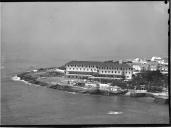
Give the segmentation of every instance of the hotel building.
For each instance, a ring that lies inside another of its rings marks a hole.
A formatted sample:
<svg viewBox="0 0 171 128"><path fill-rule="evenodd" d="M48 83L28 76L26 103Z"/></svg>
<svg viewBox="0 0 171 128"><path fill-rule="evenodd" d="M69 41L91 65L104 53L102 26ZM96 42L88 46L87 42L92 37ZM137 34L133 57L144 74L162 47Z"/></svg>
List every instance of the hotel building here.
<svg viewBox="0 0 171 128"><path fill-rule="evenodd" d="M122 79L123 77L124 76L126 80L132 79L133 69L132 67L127 64L125 64L121 62L118 63L114 62L106 62L88 61L72 61L65 64L66 70L66 76L70 77L73 76L84 78L90 77L91 78L101 78L118 79Z"/></svg>

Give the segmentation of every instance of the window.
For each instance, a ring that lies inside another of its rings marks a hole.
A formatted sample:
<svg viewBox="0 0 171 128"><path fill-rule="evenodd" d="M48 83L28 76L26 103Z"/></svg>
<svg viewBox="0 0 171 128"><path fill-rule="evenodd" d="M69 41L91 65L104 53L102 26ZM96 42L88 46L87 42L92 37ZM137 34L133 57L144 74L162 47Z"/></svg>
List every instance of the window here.
<svg viewBox="0 0 171 128"><path fill-rule="evenodd" d="M104 72L107 73L107 71Z"/></svg>
<svg viewBox="0 0 171 128"><path fill-rule="evenodd" d="M85 68L82 69L85 70Z"/></svg>
<svg viewBox="0 0 171 128"><path fill-rule="evenodd" d="M102 72L103 74L103 71Z"/></svg>
<svg viewBox="0 0 171 128"><path fill-rule="evenodd" d="M112 72L113 74L113 71Z"/></svg>
<svg viewBox="0 0 171 128"><path fill-rule="evenodd" d="M114 72L117 73L117 71Z"/></svg>
<svg viewBox="0 0 171 128"><path fill-rule="evenodd" d="M74 71L74 68L73 69Z"/></svg>
<svg viewBox="0 0 171 128"><path fill-rule="evenodd" d="M110 73L110 71L107 72Z"/></svg>
<svg viewBox="0 0 171 128"><path fill-rule="evenodd" d="M81 68L80 69L81 71Z"/></svg>
<svg viewBox="0 0 171 128"><path fill-rule="evenodd" d="M120 73L120 71L117 72Z"/></svg>

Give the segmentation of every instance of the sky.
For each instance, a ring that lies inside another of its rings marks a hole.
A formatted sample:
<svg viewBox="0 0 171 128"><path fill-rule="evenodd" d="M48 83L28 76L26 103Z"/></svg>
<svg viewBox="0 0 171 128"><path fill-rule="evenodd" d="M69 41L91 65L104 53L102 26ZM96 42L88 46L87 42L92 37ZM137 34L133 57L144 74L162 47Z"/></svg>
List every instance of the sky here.
<svg viewBox="0 0 171 128"><path fill-rule="evenodd" d="M154 56L159 56L163 57L168 55L168 20L169 16L167 12L168 6L162 1L147 1L141 2L139 1L135 2L27 2L18 2L14 3L10 2L1 4L1 23L2 21L1 27L2 41L1 45L2 51L2 55L6 57L15 59L19 58L32 59L38 59L46 61L53 59L62 63L72 60L94 60L98 61L109 60L114 60L140 57L147 58Z"/></svg>

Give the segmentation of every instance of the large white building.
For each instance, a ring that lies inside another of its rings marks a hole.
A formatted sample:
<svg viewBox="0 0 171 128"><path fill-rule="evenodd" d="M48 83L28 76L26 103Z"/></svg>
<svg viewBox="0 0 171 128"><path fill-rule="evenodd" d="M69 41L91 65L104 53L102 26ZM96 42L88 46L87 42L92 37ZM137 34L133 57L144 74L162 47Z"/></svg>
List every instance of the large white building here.
<svg viewBox="0 0 171 128"><path fill-rule="evenodd" d="M123 77L124 75L125 79L132 79L133 70L132 67L127 64L119 63L110 62L106 62L88 61L71 61L65 65L66 69L66 75L70 76L73 75L77 74L77 76L79 76L83 75L84 78L87 74L87 76L108 78L119 79Z"/></svg>

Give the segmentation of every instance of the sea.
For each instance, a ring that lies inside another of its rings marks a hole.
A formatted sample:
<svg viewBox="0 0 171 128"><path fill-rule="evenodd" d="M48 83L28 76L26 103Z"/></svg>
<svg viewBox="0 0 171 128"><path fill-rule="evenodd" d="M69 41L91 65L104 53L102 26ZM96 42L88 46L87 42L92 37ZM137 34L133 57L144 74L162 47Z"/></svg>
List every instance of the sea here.
<svg viewBox="0 0 171 128"><path fill-rule="evenodd" d="M45 61L33 60L26 58L9 57L1 56L1 120L1 125L46 125L77 124L136 124L169 124L169 108L167 104L159 104L155 103L153 98L148 97L136 98L125 96L104 96L83 94L75 93L71 93L67 92L31 84L21 81L14 79L14 76L18 73L31 70L42 67L48 67L55 66L58 62L58 60L50 60Z"/></svg>

